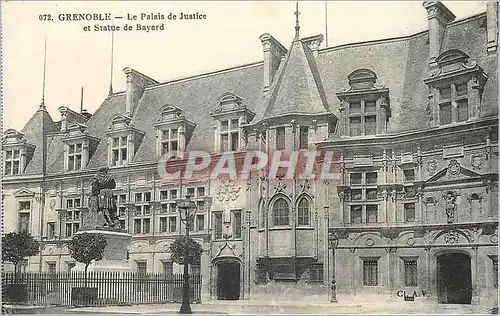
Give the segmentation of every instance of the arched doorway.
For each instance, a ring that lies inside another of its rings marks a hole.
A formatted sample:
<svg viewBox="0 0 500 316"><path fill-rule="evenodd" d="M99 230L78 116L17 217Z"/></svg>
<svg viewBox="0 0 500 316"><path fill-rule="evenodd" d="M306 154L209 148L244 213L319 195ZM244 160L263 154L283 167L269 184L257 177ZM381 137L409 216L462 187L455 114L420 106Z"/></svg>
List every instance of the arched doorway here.
<svg viewBox="0 0 500 316"><path fill-rule="evenodd" d="M222 261L217 264L217 299L222 300L238 300L240 297L240 263L233 261Z"/></svg>
<svg viewBox="0 0 500 316"><path fill-rule="evenodd" d="M437 291L438 303L449 304L471 304L472 294L471 260L468 255L461 253L446 253L437 257Z"/></svg>

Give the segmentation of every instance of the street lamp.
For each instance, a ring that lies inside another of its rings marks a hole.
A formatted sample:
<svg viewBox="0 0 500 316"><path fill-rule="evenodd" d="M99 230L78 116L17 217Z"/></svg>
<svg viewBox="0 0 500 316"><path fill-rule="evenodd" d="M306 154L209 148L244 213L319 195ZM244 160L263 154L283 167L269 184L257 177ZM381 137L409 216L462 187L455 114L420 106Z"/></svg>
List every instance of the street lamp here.
<svg viewBox="0 0 500 316"><path fill-rule="evenodd" d="M181 306L180 310L180 314L191 314L189 286L189 273L188 268L189 246L189 235L190 225L192 224L197 207L195 202L191 201L191 195L186 195L186 199L180 200L177 201L177 208L180 215L181 221L185 223L186 231L186 239L184 252L184 256L183 291L183 297Z"/></svg>
<svg viewBox="0 0 500 316"><path fill-rule="evenodd" d="M328 235L329 248L332 249L332 266L333 266L332 270L331 291L331 295L330 302L332 303L336 303L337 301L336 292L335 265L335 249L337 248L339 241L337 233L331 232L329 232Z"/></svg>

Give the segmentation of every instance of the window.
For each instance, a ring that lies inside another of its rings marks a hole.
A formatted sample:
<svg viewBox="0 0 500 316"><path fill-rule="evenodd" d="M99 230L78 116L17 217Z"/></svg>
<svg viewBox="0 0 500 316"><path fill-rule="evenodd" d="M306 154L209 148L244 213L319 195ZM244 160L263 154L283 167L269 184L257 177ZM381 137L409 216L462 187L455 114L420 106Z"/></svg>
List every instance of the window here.
<svg viewBox="0 0 500 316"><path fill-rule="evenodd" d="M363 100L349 103L349 135L351 136L372 135L376 135L377 129L376 102L373 100Z"/></svg>
<svg viewBox="0 0 500 316"><path fill-rule="evenodd" d="M350 184L353 185L361 185L362 183L362 174L360 173L351 173L350 176Z"/></svg>
<svg viewBox="0 0 500 316"><path fill-rule="evenodd" d="M374 184L376 185L378 183L377 180L377 173L375 172L370 172L366 173L366 183L367 185Z"/></svg>
<svg viewBox="0 0 500 316"><path fill-rule="evenodd" d="M300 126L300 132L299 145L299 149L307 149L308 147L309 142L308 140L309 128L306 126Z"/></svg>
<svg viewBox="0 0 500 316"><path fill-rule="evenodd" d="M82 163L83 143L77 143L75 144L69 144L68 147L68 152L67 156L68 162L68 171L74 171L82 169Z"/></svg>
<svg viewBox="0 0 500 316"><path fill-rule="evenodd" d="M136 218L134 221L134 233L137 234L146 234L150 233L150 219L148 218Z"/></svg>
<svg viewBox="0 0 500 316"><path fill-rule="evenodd" d="M163 155L168 152L171 151L176 151L179 149L178 146L179 141L178 136L179 136L178 129L176 128L170 128L172 129L167 129L162 131L161 135L161 155Z"/></svg>
<svg viewBox="0 0 500 316"><path fill-rule="evenodd" d="M378 206L376 205L367 205L366 208L366 222L369 223L377 223L378 221Z"/></svg>
<svg viewBox="0 0 500 316"><path fill-rule="evenodd" d="M214 239L222 239L222 212L214 212L214 225L213 223L214 229Z"/></svg>
<svg viewBox="0 0 500 316"><path fill-rule="evenodd" d="M405 218L405 222L414 222L415 220L415 204L413 203L405 203L404 206Z"/></svg>
<svg viewBox="0 0 500 316"><path fill-rule="evenodd" d="M352 205L351 208L350 215L351 219L351 223L357 224L362 222L362 206L358 205Z"/></svg>
<svg viewBox="0 0 500 316"><path fill-rule="evenodd" d="M195 195L195 188L187 188L187 195L194 197Z"/></svg>
<svg viewBox="0 0 500 316"><path fill-rule="evenodd" d="M122 137L118 137L112 138L112 148L111 146L112 154L112 165L115 166L122 165L126 163L127 161L127 156L128 152L127 151L128 145L127 136L120 136Z"/></svg>
<svg viewBox="0 0 500 316"><path fill-rule="evenodd" d="M170 199L177 199L177 189L173 189L171 190L170 191Z"/></svg>
<svg viewBox="0 0 500 316"><path fill-rule="evenodd" d="M66 237L70 237L74 235L73 234L77 232L80 227L80 211L76 210L68 210L66 219L65 230L66 234L65 235Z"/></svg>
<svg viewBox="0 0 500 316"><path fill-rule="evenodd" d="M55 222L48 222L47 225L47 238L49 239L53 239L55 236Z"/></svg>
<svg viewBox="0 0 500 316"><path fill-rule="evenodd" d="M47 271L50 273L55 273L56 271L56 262L47 262Z"/></svg>
<svg viewBox="0 0 500 316"><path fill-rule="evenodd" d="M168 275L172 275L173 273L173 262L169 261L163 261L163 274Z"/></svg>
<svg viewBox="0 0 500 316"><path fill-rule="evenodd" d="M363 285L366 286L377 286L378 284L378 260L376 259L364 259L363 262Z"/></svg>
<svg viewBox="0 0 500 316"><path fill-rule="evenodd" d="M168 228L168 217L160 217L159 220L159 228L160 232L167 232Z"/></svg>
<svg viewBox="0 0 500 316"><path fill-rule="evenodd" d="M142 275L146 275L147 273L147 262L145 261L136 261L137 271L138 274Z"/></svg>
<svg viewBox="0 0 500 316"><path fill-rule="evenodd" d="M29 232L30 222L30 213L24 212L26 213L19 213L19 231L22 232Z"/></svg>
<svg viewBox="0 0 500 316"><path fill-rule="evenodd" d="M5 150L5 160L4 158L5 163L4 174L7 175L16 175L21 173L20 164L20 150Z"/></svg>
<svg viewBox="0 0 500 316"><path fill-rule="evenodd" d="M361 117L351 117L349 120L350 136L361 136L362 125L362 121Z"/></svg>
<svg viewBox="0 0 500 316"><path fill-rule="evenodd" d="M286 200L282 198L278 198L273 205L273 225L276 226L284 226L289 225L289 206Z"/></svg>
<svg viewBox="0 0 500 316"><path fill-rule="evenodd" d="M169 231L172 232L176 232L177 230L177 218L175 217L169 217Z"/></svg>
<svg viewBox="0 0 500 316"><path fill-rule="evenodd" d="M446 124L450 124L452 121L452 108L451 103L445 103L440 105L440 124L444 125Z"/></svg>
<svg viewBox="0 0 500 316"><path fill-rule="evenodd" d="M285 131L285 127L278 127L280 128L276 128L276 150L284 150L285 148L285 135L286 135Z"/></svg>
<svg viewBox="0 0 500 316"><path fill-rule="evenodd" d="M197 215L196 218L196 226L198 231L203 231L205 229L204 224L204 215Z"/></svg>
<svg viewBox="0 0 500 316"><path fill-rule="evenodd" d="M236 210L231 212L232 214L232 237L235 239L240 239L241 237L241 230L242 220L241 215L242 215L240 210Z"/></svg>
<svg viewBox="0 0 500 316"><path fill-rule="evenodd" d="M405 169L407 170L403 170L404 182L413 182L415 179L414 169Z"/></svg>
<svg viewBox="0 0 500 316"><path fill-rule="evenodd" d="M76 209L81 207L81 199L79 198L70 198L66 199L66 205L67 209Z"/></svg>
<svg viewBox="0 0 500 316"><path fill-rule="evenodd" d="M451 87L449 86L447 87L445 87L439 90L440 95L440 99L450 99L451 97Z"/></svg>
<svg viewBox="0 0 500 316"><path fill-rule="evenodd" d="M378 199L378 191L377 187L378 181L377 172L358 172L356 173L350 173L350 180L351 190L350 199L353 203L350 207L350 221L354 224L359 224L364 221L367 223L378 223L378 206L374 204L367 204L367 202L372 203Z"/></svg>
<svg viewBox="0 0 500 316"><path fill-rule="evenodd" d="M410 286L414 287L417 286L417 260L405 260L404 263L404 270L405 286Z"/></svg>
<svg viewBox="0 0 500 316"><path fill-rule="evenodd" d="M444 125L449 124L453 122L461 122L469 120L468 91L467 83L455 83L453 84L439 89L439 102L440 124ZM454 112L454 107L457 109Z"/></svg>
<svg viewBox="0 0 500 316"><path fill-rule="evenodd" d="M163 190L161 191L160 192L160 200L167 200L168 198L168 192L167 190Z"/></svg>
<svg viewBox="0 0 500 316"><path fill-rule="evenodd" d="M457 120L458 122L467 121L468 119L468 101L467 99L457 100Z"/></svg>
<svg viewBox="0 0 500 316"><path fill-rule="evenodd" d="M198 198L206 196L205 195L205 188L203 187L198 187L197 190L197 195L196 195Z"/></svg>
<svg viewBox="0 0 500 316"><path fill-rule="evenodd" d="M149 203L151 200L151 196L152 196L151 192L138 192L134 194L135 200L135 209L134 230L134 234L149 234L151 231L151 220L149 217L151 214L151 206Z"/></svg>
<svg viewBox="0 0 500 316"><path fill-rule="evenodd" d="M301 226L309 226L310 224L310 217L309 202L306 198L302 198L299 202L298 207L298 225Z"/></svg>
<svg viewBox="0 0 500 316"><path fill-rule="evenodd" d="M376 200L378 198L377 195L378 190L376 189L366 189L366 200Z"/></svg>
<svg viewBox="0 0 500 316"><path fill-rule="evenodd" d="M239 119L231 119L229 120L221 121L221 129L220 133L221 141L221 151L237 151L239 148Z"/></svg>

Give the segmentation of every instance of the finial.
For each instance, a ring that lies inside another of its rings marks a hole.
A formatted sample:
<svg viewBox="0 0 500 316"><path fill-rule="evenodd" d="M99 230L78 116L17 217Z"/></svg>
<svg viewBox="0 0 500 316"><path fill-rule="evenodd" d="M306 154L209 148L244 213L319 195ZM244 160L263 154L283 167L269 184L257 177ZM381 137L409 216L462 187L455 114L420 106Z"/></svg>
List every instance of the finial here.
<svg viewBox="0 0 500 316"><path fill-rule="evenodd" d="M43 73L42 90L42 94L41 103L39 107L41 109L45 109L45 90L46 72L46 61L47 43L47 37L45 37L44 50L44 54Z"/></svg>
<svg viewBox="0 0 500 316"><path fill-rule="evenodd" d="M295 39L299 39L299 32L300 28L299 23L299 13L300 15L298 2L297 0L296 5L296 10L294 14L296 15L295 35Z"/></svg>
<svg viewBox="0 0 500 316"><path fill-rule="evenodd" d="M82 85L81 90L81 96L80 109L80 113L83 113L83 104L84 90Z"/></svg>
<svg viewBox="0 0 500 316"><path fill-rule="evenodd" d="M110 73L110 77L109 94L111 95L113 92L112 82L113 78L113 69L114 51L114 29L112 30L111 47L111 58Z"/></svg>

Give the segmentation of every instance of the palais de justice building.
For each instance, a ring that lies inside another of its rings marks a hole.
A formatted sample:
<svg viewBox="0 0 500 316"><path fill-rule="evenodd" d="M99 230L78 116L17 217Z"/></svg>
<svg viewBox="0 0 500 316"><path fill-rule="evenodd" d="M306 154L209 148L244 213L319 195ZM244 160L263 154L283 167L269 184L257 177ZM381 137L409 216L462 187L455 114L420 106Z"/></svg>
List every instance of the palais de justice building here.
<svg viewBox="0 0 500 316"><path fill-rule="evenodd" d="M4 168L4 226L7 231L27 230L41 242L42 253L24 262L24 269L32 271L67 271L75 264L65 244L80 227L81 213L88 204L91 179L99 167L108 166L117 183L115 191L121 225L133 236L128 250L130 267L141 273L180 273L182 268L170 261L169 244L185 232L174 202L190 193L198 208L191 234L204 248L201 265L190 268L203 274L203 298L243 299L286 287L290 293L328 293L334 276L339 294L376 294L400 299L409 295L435 302L484 304L497 302L498 184L498 3L490 2L486 12L459 20L439 1L424 1L422 10L427 10L428 30L409 36L322 48L323 35L301 38L297 24L293 43L281 43L267 32L259 37L263 51L263 61L167 82L159 82L131 68L125 68L126 91L110 93L93 115L62 106L56 122L42 104L21 131L6 129L3 142ZM166 181L157 174L157 163L162 154L170 150L211 152L214 157L227 150L242 154L246 151L315 150L336 152L334 166L340 174L340 180L271 179L265 170L244 181L224 178L210 179L207 173L198 173L187 181Z"/></svg>

